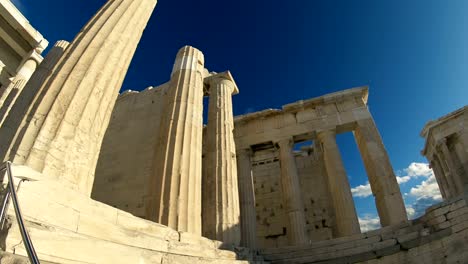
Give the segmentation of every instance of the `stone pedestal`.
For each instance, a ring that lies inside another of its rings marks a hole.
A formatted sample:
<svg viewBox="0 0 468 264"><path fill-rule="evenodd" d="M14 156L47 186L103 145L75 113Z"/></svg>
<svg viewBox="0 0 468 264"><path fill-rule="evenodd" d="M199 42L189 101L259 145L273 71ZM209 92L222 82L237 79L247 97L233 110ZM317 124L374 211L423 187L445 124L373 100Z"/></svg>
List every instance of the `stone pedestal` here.
<svg viewBox="0 0 468 264"><path fill-rule="evenodd" d="M256 249L256 237L257 233L256 228L256 218L255 195L251 161L252 151L249 149L237 150L237 163L238 173L239 195L240 203L241 221L241 246L249 248Z"/></svg>
<svg viewBox="0 0 468 264"><path fill-rule="evenodd" d="M202 167L203 97L203 84L204 56L200 51L192 47L186 46L179 51L176 58L169 87L165 98L164 113L161 123L158 143L156 147L154 174L150 180L148 192L149 196L146 202L146 210L147 218L180 231L184 231L201 235L201 209L202 199L201 195L202 181L201 175Z"/></svg>
<svg viewBox="0 0 468 264"><path fill-rule="evenodd" d="M238 89L234 82L230 73L226 72L209 77L205 80L210 95L206 138L206 157L204 165L206 168L206 173L203 177L203 235L209 238L221 241L227 245L231 245L238 246L240 242L240 216L238 182L237 173L236 151L233 133L234 126L232 104L232 95L238 93Z"/></svg>
<svg viewBox="0 0 468 264"><path fill-rule="evenodd" d="M360 233L360 228L356 211L353 200L350 186L342 160L335 138L336 135L334 130L328 130L317 133L318 139L322 144L324 155L324 160L326 169L328 176L328 180L329 190L332 197L333 206L335 214L335 225L334 236L336 237L347 236Z"/></svg>
<svg viewBox="0 0 468 264"><path fill-rule="evenodd" d="M3 106L0 102L0 128L7 117L7 116L11 111L13 120L9 120L9 126L16 127L19 125L12 123L20 121L26 110L30 105L33 98L39 92L38 90L44 82L45 79L51 75L53 67L55 66L69 44L67 41L60 40L54 45L39 65L27 82L23 81L19 84L15 84L16 87L11 91Z"/></svg>
<svg viewBox="0 0 468 264"><path fill-rule="evenodd" d="M27 165L43 173L74 185L77 190L88 196L91 192L96 164L102 140L117 96L132 58L147 22L156 4L156 0L109 0L80 32L60 60L53 75L49 76L40 89L41 93L36 94L27 110L19 127L8 127L14 131L13 137L6 138L1 134L0 149L9 151L8 155L0 155L17 163Z"/></svg>
<svg viewBox="0 0 468 264"><path fill-rule="evenodd" d="M288 237L291 245L296 245L307 244L309 240L306 230L304 207L301 195L301 191L295 159L292 150L293 141L290 139L285 139L278 142L280 156L281 172L281 180L284 204L289 220L289 227L287 231Z"/></svg>
<svg viewBox="0 0 468 264"><path fill-rule="evenodd" d="M356 127L354 133L357 144L364 162L365 168L367 172L372 191L375 197L377 210L379 215L382 226L392 225L407 221L407 216L406 211L400 190L386 150L376 126L372 118L357 121Z"/></svg>

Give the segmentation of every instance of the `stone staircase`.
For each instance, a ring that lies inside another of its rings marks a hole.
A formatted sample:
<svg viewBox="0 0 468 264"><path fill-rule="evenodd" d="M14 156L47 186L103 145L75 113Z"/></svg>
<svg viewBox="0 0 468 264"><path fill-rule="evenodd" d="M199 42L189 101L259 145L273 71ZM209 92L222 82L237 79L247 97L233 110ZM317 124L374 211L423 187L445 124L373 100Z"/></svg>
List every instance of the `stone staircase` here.
<svg viewBox="0 0 468 264"><path fill-rule="evenodd" d="M201 263L265 263L257 254L246 249L238 248L227 250L221 249L221 243L193 234L176 231L168 227L136 217L123 211L93 200L74 190L65 183L47 177L29 168L22 166L13 166L13 173L15 177L22 176L38 180L23 182L18 193L19 201L26 225L39 257L45 263L188 263ZM8 224L1 233L1 245L4 252L1 256L0 263L20 263L26 254L11 205L8 212Z"/></svg>
<svg viewBox="0 0 468 264"><path fill-rule="evenodd" d="M259 251L265 260L275 263L368 263L377 264L398 263L468 263L468 196L462 196L428 208L425 215L418 219L397 225L387 227L357 235L324 241L316 242L306 246L266 249Z"/></svg>

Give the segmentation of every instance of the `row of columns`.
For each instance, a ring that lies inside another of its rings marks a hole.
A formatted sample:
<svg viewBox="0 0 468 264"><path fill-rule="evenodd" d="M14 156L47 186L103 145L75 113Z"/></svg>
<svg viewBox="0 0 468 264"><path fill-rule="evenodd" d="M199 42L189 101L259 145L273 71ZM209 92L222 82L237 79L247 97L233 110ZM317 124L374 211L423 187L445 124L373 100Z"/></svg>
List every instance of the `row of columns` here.
<svg viewBox="0 0 468 264"><path fill-rule="evenodd" d="M236 151L233 133L234 125L231 96L239 92L230 72L208 75L204 65L204 57L200 50L187 46L178 51L163 109L164 115L161 123L154 163L154 173L150 179L147 199L145 204L147 218L181 231L202 235L212 239L224 242L226 246L240 244L240 210L237 172ZM203 98L205 91L210 94L206 140L206 156L202 166ZM205 174L202 177L202 167Z"/></svg>
<svg viewBox="0 0 468 264"><path fill-rule="evenodd" d="M369 118L358 122L354 134L366 168L382 226L392 225L407 221L407 215L397 181L381 139L373 120ZM360 233L360 228L350 186L336 141L336 129L317 131L317 141L322 145L325 165L328 177L328 186L331 197L335 215L335 222L334 237L347 236ZM283 193L283 198L289 223L288 238L291 245L299 245L308 243L309 239L307 235L304 210L299 179L293 152L293 142L292 137L278 141L281 170L281 181ZM239 180L239 188L241 205L242 229L242 242L247 246L255 245L255 228L256 224L254 187L252 179L251 162L252 151L247 150L238 150Z"/></svg>
<svg viewBox="0 0 468 264"><path fill-rule="evenodd" d="M429 158L430 165L434 172L437 183L438 183L441 194L444 199L449 199L457 196L465 192L468 188L468 181L467 177L468 169L468 154L465 149L462 142L457 141L451 150L449 147L447 138L443 138L438 141L433 150L432 154ZM461 162L460 166L458 166L456 161ZM456 134L451 138L456 138ZM461 171L459 168L461 165Z"/></svg>

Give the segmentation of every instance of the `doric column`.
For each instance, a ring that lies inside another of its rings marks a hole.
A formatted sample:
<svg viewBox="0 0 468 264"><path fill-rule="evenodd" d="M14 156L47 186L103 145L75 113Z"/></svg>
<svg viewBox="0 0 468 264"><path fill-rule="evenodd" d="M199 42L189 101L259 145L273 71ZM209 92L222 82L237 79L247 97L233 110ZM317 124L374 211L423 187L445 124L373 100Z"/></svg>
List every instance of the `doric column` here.
<svg viewBox="0 0 468 264"><path fill-rule="evenodd" d="M450 198L454 197L458 193L458 189L456 184L453 178L450 174L450 172L445 161L442 152L437 149L436 149L434 154L436 163L436 167L440 168L441 173L444 175L444 179L445 179L447 183L448 191L446 191L447 196Z"/></svg>
<svg viewBox="0 0 468 264"><path fill-rule="evenodd" d="M90 195L94 178L94 173L102 140L110 118L111 113L129 65L145 27L156 4L156 0L109 0L80 32L58 62L53 74L40 87L27 110L19 127L8 127L16 132L6 138L0 133L0 151L7 149L9 154L1 156L29 166L48 175L69 183L85 194Z"/></svg>
<svg viewBox="0 0 468 264"><path fill-rule="evenodd" d="M10 108L15 101L18 95L24 87L36 69L37 65L41 63L42 59L41 55L40 55L34 51L32 51L29 56L25 59L19 68L16 75L10 84L6 87L4 91L0 97L0 107L3 109ZM3 115L0 112L0 126Z"/></svg>
<svg viewBox="0 0 468 264"><path fill-rule="evenodd" d="M463 143L462 139L463 139L462 135L460 133L456 138L457 138L457 140L454 145L455 151L461 164L463 168L463 172L461 176L466 180L468 179L468 150Z"/></svg>
<svg viewBox="0 0 468 264"><path fill-rule="evenodd" d="M456 167L451 153L447 145L447 141L445 138L440 141L440 145L439 146L442 152L442 154L446 162L447 162L448 168L450 172L450 176L455 184L457 192L456 195L463 193L465 189L465 184L463 180L459 174Z"/></svg>
<svg viewBox="0 0 468 264"><path fill-rule="evenodd" d="M324 154L324 160L326 169L328 176L328 181L329 189L332 199L335 215L336 228L335 233L335 237L347 236L360 233L360 227L351 191L351 189L336 141L336 135L334 130L325 130L327 131L322 131L317 134L318 140L322 143Z"/></svg>
<svg viewBox="0 0 468 264"><path fill-rule="evenodd" d="M431 167L433 171L443 199L448 199L449 197L448 192L448 188L445 176L441 170L438 163L436 161L434 156L433 158L430 162Z"/></svg>
<svg viewBox="0 0 468 264"><path fill-rule="evenodd" d="M289 221L289 228L287 232L289 240L292 245L296 245L307 244L309 240L306 230L305 218L303 201L302 201L300 184L294 156L292 150L293 141L290 139L285 139L278 142L279 147L281 171L281 180L283 196L283 200L285 205L285 209L287 213Z"/></svg>
<svg viewBox="0 0 468 264"><path fill-rule="evenodd" d="M230 73L226 72L208 77L205 81L210 95L209 102L208 119L206 135L206 156L204 166L206 166L206 175L203 176L203 198L202 202L203 226L203 235L211 239L221 241L228 245L238 246L240 242L240 216L238 182L236 155L236 151L233 133L234 125L232 103L232 95L238 93L238 89Z"/></svg>
<svg viewBox="0 0 468 264"><path fill-rule="evenodd" d="M160 124L159 140L155 147L154 173L150 179L149 188L149 195L146 205L147 218L168 226L177 230L201 235L202 228L201 221L202 200L201 196L202 180L201 176L202 168L202 143L203 121L203 81L204 59L203 53L193 47L185 46L178 52L175 62L163 109L164 114Z"/></svg>
<svg viewBox="0 0 468 264"><path fill-rule="evenodd" d="M237 150L237 163L238 173L239 195L240 201L241 223L241 245L248 248L256 249L256 218L255 195L251 161L252 151L249 149Z"/></svg>
<svg viewBox="0 0 468 264"><path fill-rule="evenodd" d="M407 216L406 211L398 183L382 140L377 128L372 118L357 121L356 127L354 133L355 138L362 157L369 180L374 197L375 195L376 206L379 214L381 225L384 226L392 225L407 221Z"/></svg>
<svg viewBox="0 0 468 264"><path fill-rule="evenodd" d="M23 89L21 85L10 93L6 101L11 103L2 105L0 108L0 128L10 111L13 115L14 120L22 120L18 117L22 116L31 102L46 78L50 76L53 68L61 57L69 44L67 41L59 40L50 50L47 55L34 72L25 85ZM11 96L15 90L17 95L17 96ZM10 127L12 121L10 119ZM13 103L18 105L13 106ZM20 92L22 96L19 96Z"/></svg>

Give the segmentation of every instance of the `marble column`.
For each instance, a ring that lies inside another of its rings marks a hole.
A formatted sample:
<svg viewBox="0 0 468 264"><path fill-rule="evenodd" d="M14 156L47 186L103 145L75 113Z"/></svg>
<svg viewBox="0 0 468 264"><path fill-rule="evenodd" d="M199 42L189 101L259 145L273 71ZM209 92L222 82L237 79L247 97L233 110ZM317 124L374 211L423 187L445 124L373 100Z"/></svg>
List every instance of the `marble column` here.
<svg viewBox="0 0 468 264"><path fill-rule="evenodd" d="M307 244L309 240L306 229L304 209L303 201L301 195L301 191L298 173L293 152L292 151L293 141L290 139L285 139L278 142L280 158L281 172L281 179L283 199L289 222L289 228L287 232L290 244L295 245Z"/></svg>
<svg viewBox="0 0 468 264"><path fill-rule="evenodd" d="M334 130L325 130L327 131L322 131L317 134L318 139L322 144L324 155L324 160L326 169L328 176L328 185L330 193L332 197L333 206L335 214L335 225L334 236L337 237L347 236L360 233L360 227L351 191L351 189L338 146L336 142L336 135Z"/></svg>
<svg viewBox="0 0 468 264"><path fill-rule="evenodd" d="M450 177L452 178L457 190L457 195L463 193L465 189L465 183L462 178L459 174L456 166L451 153L447 145L447 141L445 138L440 141L440 145L439 146L443 156L446 162L447 162L448 168L450 172Z"/></svg>
<svg viewBox="0 0 468 264"><path fill-rule="evenodd" d="M206 156L204 166L206 166L206 175L203 176L203 195L202 199L203 231L203 235L211 239L221 241L226 245L230 245L239 246L241 236L240 229L240 216L238 182L236 155L236 151L233 132L234 126L232 103L232 95L237 94L238 89L230 73L226 72L210 76L205 79L210 97L209 98L208 120L206 130Z"/></svg>
<svg viewBox="0 0 468 264"><path fill-rule="evenodd" d="M145 206L148 219L153 220L177 230L198 234L202 232L201 220L202 200L201 196L202 180L201 176L202 170L202 143L203 121L203 88L204 56L200 51L192 47L186 46L179 50L176 58L169 87L167 91L163 113L165 113L161 121L159 140L156 146L154 165L154 174L150 177L149 190L149 195Z"/></svg>
<svg viewBox="0 0 468 264"><path fill-rule="evenodd" d="M450 173L449 169L441 152L436 149L437 152L433 153L436 158L436 163L438 168L439 167L444 176L445 181L446 180L448 188L447 197L451 198L457 195L458 191L457 185L456 184L453 178Z"/></svg>
<svg viewBox="0 0 468 264"><path fill-rule="evenodd" d="M34 51L32 51L28 58L23 61L17 72L17 74L9 85L5 88L4 92L0 95L0 108L5 109L10 108L25 85L33 74L39 64L41 63L42 59L41 55L40 55ZM0 122L3 115L0 112Z"/></svg>
<svg viewBox="0 0 468 264"><path fill-rule="evenodd" d="M255 195L251 161L252 151L249 149L237 150L237 162L238 174L239 194L240 202L241 224L241 246L249 248L256 249L256 237L257 233L256 228L256 218Z"/></svg>
<svg viewBox="0 0 468 264"><path fill-rule="evenodd" d="M445 176L441 170L441 169L437 163L436 162L434 156L433 158L430 162L431 167L433 171L443 199L448 199L449 197L448 192L448 188Z"/></svg>
<svg viewBox="0 0 468 264"><path fill-rule="evenodd" d="M463 136L459 135L457 136L457 140L454 145L456 155L457 155L462 167L463 167L463 170L462 177L466 180L464 181L468 180L468 149L466 149L462 141L462 137Z"/></svg>
<svg viewBox="0 0 468 264"><path fill-rule="evenodd" d="M11 110L13 120L9 121L10 127L15 120L21 120L21 118L17 118L23 116L27 108L31 103L34 97L38 92L38 90L44 82L46 78L50 76L53 68L61 57L69 44L67 41L61 40L56 42L47 55L42 61L22 89L22 84L17 90L18 96L11 96L11 92L7 101L12 102L7 105L2 105L0 108L0 128L6 119Z"/></svg>
<svg viewBox="0 0 468 264"><path fill-rule="evenodd" d="M365 167L376 203L377 210L380 218L381 226L387 226L397 224L408 220L405 207L396 177L380 135L372 117L358 120L354 132L356 142L364 162Z"/></svg>
<svg viewBox="0 0 468 264"><path fill-rule="evenodd" d="M148 21L156 4L156 0L108 0L76 37L60 59L52 75L48 76L33 99L25 114L19 127L8 127L14 131L14 143L10 135L6 140L0 133L0 151L7 149L7 155L0 155L17 163L24 164L49 176L69 184L86 195L90 195L94 178L94 173L102 140L115 102L134 53Z"/></svg>

